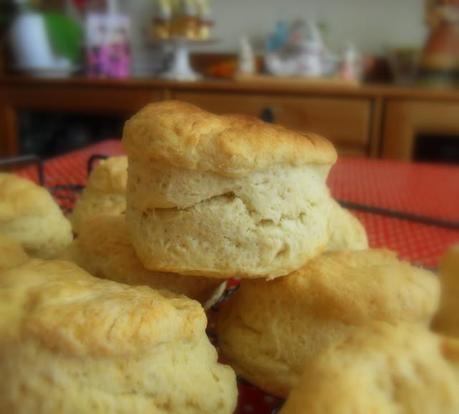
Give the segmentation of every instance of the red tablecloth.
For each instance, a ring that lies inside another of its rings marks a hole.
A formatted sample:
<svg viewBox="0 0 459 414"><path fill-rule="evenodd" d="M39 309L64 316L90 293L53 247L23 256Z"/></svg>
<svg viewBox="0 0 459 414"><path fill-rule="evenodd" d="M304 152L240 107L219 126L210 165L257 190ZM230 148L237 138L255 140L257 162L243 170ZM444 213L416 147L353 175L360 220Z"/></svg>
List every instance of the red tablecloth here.
<svg viewBox="0 0 459 414"><path fill-rule="evenodd" d="M459 167L356 158L341 158L331 172L329 179L329 184L333 195L339 199L366 205L376 206L431 217L459 221ZM401 257L428 267L435 267L440 256L450 244L459 242L459 231L411 222L368 213L355 212L367 228L371 247L386 247L397 251ZM48 185L66 184L70 183L83 185L86 181L86 167L88 158L94 154L117 155L123 152L120 142L111 139L76 152L55 158L46 162L45 169ZM274 407L279 404L278 400L262 393L248 384L241 384L238 413L271 413ZM29 168L21 169L21 174L33 177L35 173Z"/></svg>

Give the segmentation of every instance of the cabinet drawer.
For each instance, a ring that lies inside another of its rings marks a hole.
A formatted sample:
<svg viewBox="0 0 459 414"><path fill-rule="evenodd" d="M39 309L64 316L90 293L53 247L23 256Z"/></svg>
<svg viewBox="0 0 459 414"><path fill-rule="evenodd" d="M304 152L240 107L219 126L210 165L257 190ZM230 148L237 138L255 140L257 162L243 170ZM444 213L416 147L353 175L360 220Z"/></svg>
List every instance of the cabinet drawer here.
<svg viewBox="0 0 459 414"><path fill-rule="evenodd" d="M305 131L311 131L323 135L332 141L341 152L347 152L365 154L369 135L370 111L370 101L366 99L299 97L290 97L271 95L254 95L219 93L205 93L175 92L172 97L195 104L207 110L218 113L241 113L254 116L272 117L275 122L293 129Z"/></svg>
<svg viewBox="0 0 459 414"><path fill-rule="evenodd" d="M383 150L383 157L388 158L406 160L413 160L415 153L415 142L418 134L430 134L434 136L446 135L452 138L459 136L459 103L455 102L427 101L411 101L398 100L396 101L388 101L386 108L384 123Z"/></svg>

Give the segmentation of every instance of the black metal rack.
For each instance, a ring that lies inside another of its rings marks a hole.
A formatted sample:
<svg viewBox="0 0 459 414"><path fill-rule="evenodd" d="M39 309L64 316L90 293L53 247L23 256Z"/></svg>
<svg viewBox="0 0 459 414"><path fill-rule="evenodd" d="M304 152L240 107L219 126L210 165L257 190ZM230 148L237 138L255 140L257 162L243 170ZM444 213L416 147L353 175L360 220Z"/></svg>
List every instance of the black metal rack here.
<svg viewBox="0 0 459 414"><path fill-rule="evenodd" d="M53 185L49 185L46 178L45 163L41 158L36 155L26 155L22 156L12 157L0 159L0 171L5 170L9 170L14 172L15 169L28 166L34 166L37 171L37 179L39 184L47 189L53 196L61 208L66 213L70 213L73 209L74 205L84 188L84 185L76 183L72 183ZM87 166L87 175L89 176L94 167L96 162L107 158L107 155L95 154L88 159Z"/></svg>

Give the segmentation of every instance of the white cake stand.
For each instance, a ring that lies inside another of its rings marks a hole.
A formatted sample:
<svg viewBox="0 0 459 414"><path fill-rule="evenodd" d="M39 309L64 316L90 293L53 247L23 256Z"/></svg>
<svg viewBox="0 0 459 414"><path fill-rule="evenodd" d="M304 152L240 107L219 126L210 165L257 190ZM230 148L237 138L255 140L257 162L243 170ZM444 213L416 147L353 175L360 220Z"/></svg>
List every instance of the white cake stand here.
<svg viewBox="0 0 459 414"><path fill-rule="evenodd" d="M166 46L172 48L173 58L170 67L164 72L159 75L162 79L185 81L193 81L201 79L203 77L193 70L190 63L189 48L192 46L206 45L214 43L217 41L213 39L205 40L194 40L183 38L170 38L172 39L159 40L155 40L154 43Z"/></svg>

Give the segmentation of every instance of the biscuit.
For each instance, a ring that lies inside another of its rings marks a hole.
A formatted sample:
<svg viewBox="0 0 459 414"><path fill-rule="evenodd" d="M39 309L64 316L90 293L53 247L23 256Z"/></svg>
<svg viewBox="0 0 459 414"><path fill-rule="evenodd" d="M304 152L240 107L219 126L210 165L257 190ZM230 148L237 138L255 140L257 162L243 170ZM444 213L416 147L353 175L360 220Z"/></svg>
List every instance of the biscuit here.
<svg viewBox="0 0 459 414"><path fill-rule="evenodd" d="M336 158L336 151L328 141L316 135L299 133L249 117L231 115L221 116L208 113L192 105L181 102L169 101L149 105L126 123L123 135L123 144L128 152L129 164L127 199L127 221L133 245L139 258L147 269L193 275L203 275L217 278L238 277L277 277L291 272L325 249L328 239L328 222L331 200L326 184L327 175Z"/></svg>
<svg viewBox="0 0 459 414"><path fill-rule="evenodd" d="M186 295L203 303L209 299L221 283L219 280L200 277L191 278L186 276L176 274L156 272L145 269L137 257L129 239L124 217L100 215L92 217L85 222L81 223L79 236L61 258L72 260L91 274L98 277L132 285L145 285L156 289L160 288L167 289L173 292Z"/></svg>
<svg viewBox="0 0 459 414"><path fill-rule="evenodd" d="M364 327L377 320L395 324L403 322L427 326L437 308L439 299L439 283L435 276L429 272L399 261L394 253L383 250L363 250L326 253L310 261L306 266L287 276L273 281L257 280L244 280L236 293L220 310L217 323L217 333L222 352L237 373L260 388L277 396L286 397L291 388L297 383L306 361L314 358L326 348L348 336L357 327Z"/></svg>
<svg viewBox="0 0 459 414"><path fill-rule="evenodd" d="M333 200L333 206L330 214L329 229L330 236L327 247L327 251L344 250L363 250L368 249L368 240L366 230L359 220L348 210L340 206L337 202Z"/></svg>
<svg viewBox="0 0 459 414"><path fill-rule="evenodd" d="M0 271L14 267L19 265L23 263L28 260L28 257L19 243L11 239L0 234Z"/></svg>
<svg viewBox="0 0 459 414"><path fill-rule="evenodd" d="M126 197L127 175L128 162L126 156L116 156L101 161L94 169L89 176L87 184L81 196L77 201L70 219L72 224L73 230L77 233L82 222L95 215L104 214L120 215L126 211Z"/></svg>
<svg viewBox="0 0 459 414"><path fill-rule="evenodd" d="M304 373L298 384L293 390L280 414L350 414L361 413L384 414L455 414L459 413L459 342L455 343L425 330L411 326L400 326L396 327L384 324L379 324L373 327L362 330L311 360L304 366Z"/></svg>
<svg viewBox="0 0 459 414"><path fill-rule="evenodd" d="M216 351L205 334L206 320L205 314L198 302L163 291L156 291L146 287L134 287L93 277L72 263L64 261L32 259L25 264L0 274L0 394L0 413L77 413L81 414L190 413L233 413L237 395L235 375L231 368L218 363Z"/></svg>
<svg viewBox="0 0 459 414"><path fill-rule="evenodd" d="M26 179L10 174L0 173L0 233L20 243L28 254L35 257L46 258L54 257L67 246L71 243L72 237L71 226L47 190Z"/></svg>
<svg viewBox="0 0 459 414"><path fill-rule="evenodd" d="M439 269L441 289L441 297L439 310L434 319L433 324L433 329L438 332L447 335L459 337L459 243L457 245L450 247L441 260Z"/></svg>

